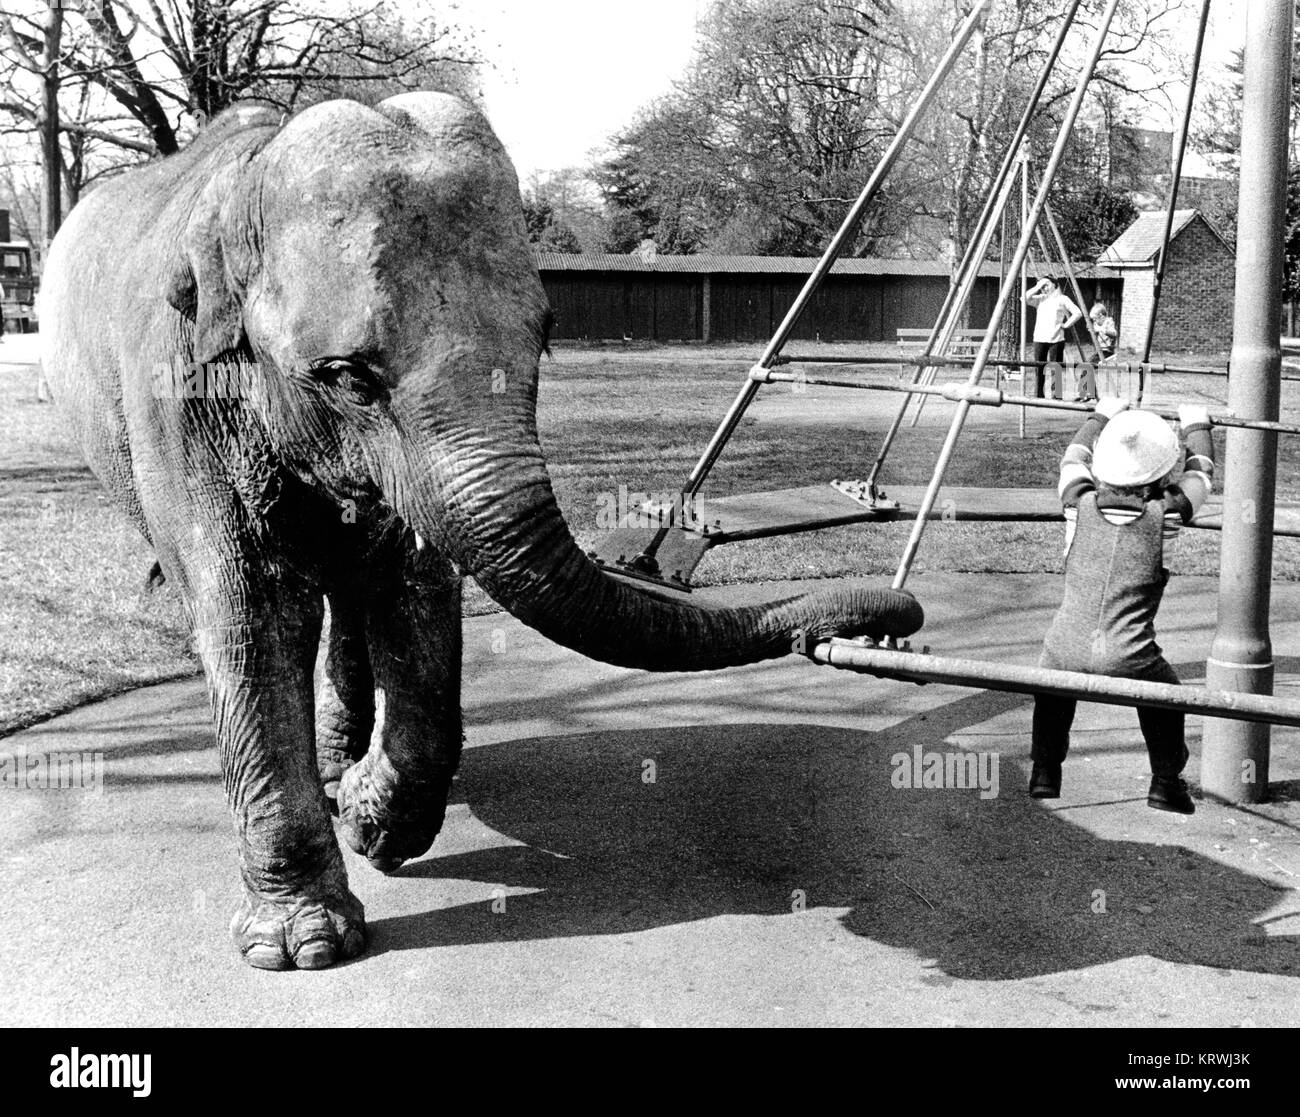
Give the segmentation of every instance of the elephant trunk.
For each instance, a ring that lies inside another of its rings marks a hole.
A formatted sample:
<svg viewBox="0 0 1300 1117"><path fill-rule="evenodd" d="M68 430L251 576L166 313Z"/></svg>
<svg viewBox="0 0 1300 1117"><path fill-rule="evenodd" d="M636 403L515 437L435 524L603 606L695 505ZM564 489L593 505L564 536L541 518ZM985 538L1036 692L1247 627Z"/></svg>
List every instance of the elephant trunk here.
<svg viewBox="0 0 1300 1117"><path fill-rule="evenodd" d="M531 414L524 413L509 433L462 435L434 473L414 482L418 507L409 521L426 535L439 540L464 571L512 615L554 641L597 660L624 666L659 671L716 669L782 656L824 637L909 635L923 624L923 609L909 593L851 584L752 606L725 609L669 600L607 575L577 546L557 506Z"/></svg>

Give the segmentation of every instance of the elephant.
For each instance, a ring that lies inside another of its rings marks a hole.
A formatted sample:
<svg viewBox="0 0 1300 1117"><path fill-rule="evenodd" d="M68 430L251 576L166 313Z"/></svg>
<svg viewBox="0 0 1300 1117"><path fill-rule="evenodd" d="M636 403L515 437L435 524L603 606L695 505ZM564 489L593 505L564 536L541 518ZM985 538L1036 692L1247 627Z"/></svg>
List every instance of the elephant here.
<svg viewBox="0 0 1300 1117"><path fill-rule="evenodd" d="M146 539L184 603L210 696L224 790L233 819L243 891L230 931L246 963L262 969L319 969L359 954L367 945L363 906L350 890L337 834L383 873L427 852L439 830L463 742L460 702L462 578L472 576L506 611L552 640L595 659L647 670L709 670L789 654L797 637L910 635L924 618L912 594L853 583L759 605L728 609L681 603L612 576L577 546L553 494L536 427L537 376L550 328L550 309L527 242L516 172L481 111L453 95L412 91L372 105L329 100L291 115L258 103L237 104L212 120L183 151L130 170L88 193L69 215L50 248L43 284L43 364L54 394L93 472Z"/></svg>

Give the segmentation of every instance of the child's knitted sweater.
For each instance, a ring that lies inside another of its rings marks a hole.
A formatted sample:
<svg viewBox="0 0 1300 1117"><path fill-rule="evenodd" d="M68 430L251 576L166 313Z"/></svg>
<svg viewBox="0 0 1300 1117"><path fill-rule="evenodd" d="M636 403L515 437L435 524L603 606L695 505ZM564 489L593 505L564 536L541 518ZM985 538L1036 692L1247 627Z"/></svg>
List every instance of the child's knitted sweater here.
<svg viewBox="0 0 1300 1117"><path fill-rule="evenodd" d="M1164 539L1166 546L1176 538L1183 524L1191 521L1212 490L1214 469L1213 446L1210 426L1196 423L1182 431L1187 454L1183 474L1159 494L1164 503ZM1108 421L1106 417L1094 412L1079 430L1062 458L1058 489L1066 520L1065 553L1069 552L1075 534L1079 501L1087 493L1098 488L1091 470L1093 446ZM1107 521L1119 525L1132 521L1142 514L1145 501L1110 493L1099 494L1098 506Z"/></svg>

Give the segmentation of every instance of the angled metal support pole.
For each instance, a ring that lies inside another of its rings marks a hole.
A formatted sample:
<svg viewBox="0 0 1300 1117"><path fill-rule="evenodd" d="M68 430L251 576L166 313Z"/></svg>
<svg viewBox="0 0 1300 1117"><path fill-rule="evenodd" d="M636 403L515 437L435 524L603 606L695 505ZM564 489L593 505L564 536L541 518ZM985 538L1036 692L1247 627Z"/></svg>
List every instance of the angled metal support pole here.
<svg viewBox="0 0 1300 1117"><path fill-rule="evenodd" d="M1238 236L1229 407L1241 419L1276 421L1279 415L1281 357L1280 330L1288 165L1294 0L1250 0L1247 8ZM1242 430L1228 435L1217 629L1207 666L1208 686L1264 696L1272 693L1273 661L1269 627L1277 456L1277 434ZM1258 802L1266 795L1269 773L1269 728L1211 719L1205 725L1201 775L1205 792L1232 802Z"/></svg>
<svg viewBox="0 0 1300 1117"><path fill-rule="evenodd" d="M938 345L927 347L925 356L946 355L959 323L961 314L969 299L979 275L980 266L991 243L997 224L996 219L990 219L983 225L978 242L972 242L971 264L962 275L956 298L950 304L948 318L938 336ZM1015 184L1014 179L1009 176L1004 183L1000 194L995 200L997 204L994 214L1004 212ZM933 384L939 365L931 365L922 369L921 383L928 385ZM923 394L915 400L915 410L910 426L915 427L921 416L927 396ZM876 461L880 463L891 439L886 440ZM874 483L875 467L872 475L868 479L869 483ZM909 401L905 399L902 404L905 408ZM913 384L919 380L914 376Z"/></svg>
<svg viewBox="0 0 1300 1117"><path fill-rule="evenodd" d="M915 103L877 165L865 186L757 362L758 367L771 368L813 296L856 231L863 215L893 167L921 117L948 76L972 35L984 23L991 0L977 0ZM683 495L695 496L758 391L759 381L748 377L683 486Z"/></svg>
<svg viewBox="0 0 1300 1117"><path fill-rule="evenodd" d="M1038 191L1019 239L1013 262L1012 272L1019 271L1024 264L1033 234L1046 203L1047 193L1059 167L1116 10L1120 0L1109 0L1100 20L1097 33L1063 119ZM936 501L971 405L963 400L958 404L930 481L918 510L918 518L909 537L892 584L895 589L903 588L917 553L925 526ZM971 386L978 384L996 343L996 332L1010 295L1010 284L1003 285L968 380Z"/></svg>
<svg viewBox="0 0 1300 1117"><path fill-rule="evenodd" d="M1210 0L1202 0L1188 86L1172 168L1170 189L1160 247L1153 276L1153 288L1140 363L1145 364L1149 362L1162 287L1167 265L1167 258L1191 117L1210 5ZM1146 379L1144 374L1139 376L1137 402L1140 406L1144 394Z"/></svg>
<svg viewBox="0 0 1300 1117"><path fill-rule="evenodd" d="M1020 350L1018 356L1024 359L1028 351L1028 329L1027 298L1029 287L1028 277L1026 269L1028 254L1027 250L1020 259L1019 270L1019 296L1018 313ZM1022 237L1028 224L1029 204L1028 169L1028 158L1021 157L1021 202L1019 218L1019 232ZM1023 441L1026 436L1026 410L1021 406L1018 417L1018 436ZM1026 366L1021 366L1022 394L1029 394L1027 385L1024 378Z"/></svg>
<svg viewBox="0 0 1300 1117"><path fill-rule="evenodd" d="M1046 59L1027 100L996 176L986 196L985 204L958 270L959 277L966 275L967 269L974 268L977 275L983 252L976 252L976 243L985 225L998 209L1005 215L1005 201L999 206L998 197L1018 166L1024 141L1082 0L1071 0ZM905 396L887 432L867 479L868 490L873 492L881 469L902 424L909 402ZM925 357L933 354L938 335L957 295L960 279L955 278L950 287L924 351ZM925 379L926 366L919 365L911 380L914 384ZM1000 275L1000 287L1005 277Z"/></svg>
<svg viewBox="0 0 1300 1117"><path fill-rule="evenodd" d="M999 262L998 287L1000 290L1006 281L1006 250L1009 231L1009 212L1005 207L1002 213L1001 226L999 237ZM995 371L995 378L996 384L1000 389L1002 382L1003 376L1000 366ZM1001 331L1006 327L1006 323L999 323L999 338L1003 337ZM998 352L1002 353L1004 349L1000 348Z"/></svg>

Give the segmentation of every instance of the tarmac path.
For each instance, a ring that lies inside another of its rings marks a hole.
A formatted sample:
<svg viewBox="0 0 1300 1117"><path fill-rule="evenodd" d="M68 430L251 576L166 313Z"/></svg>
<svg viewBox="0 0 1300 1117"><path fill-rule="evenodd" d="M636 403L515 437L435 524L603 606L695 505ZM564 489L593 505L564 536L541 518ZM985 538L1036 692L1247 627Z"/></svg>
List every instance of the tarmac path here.
<svg viewBox="0 0 1300 1117"><path fill-rule="evenodd" d="M1030 703L1025 697L870 679L792 659L704 675L650 675L597 664L555 646L502 614L466 621L467 749L444 831L426 857L385 878L348 852L352 886L367 908L372 945L361 959L323 972L265 973L241 965L226 932L238 891L234 853L201 679L163 684L90 705L0 741L0 753L103 753L103 791L0 789L0 934L10 944L0 975L0 1024L53 1025L506 1025L855 1024L892 1025L1294 1025L1300 1022L1300 754L1297 730L1274 730L1273 803L1243 809L1202 802L1191 819L1146 809L1146 757L1131 709L1081 706L1061 801L1037 804L1025 794ZM924 638L940 653L1032 663L1060 587L1054 577L921 574L912 583L930 617ZM1197 679L1214 626L1214 580L1184 576L1171 582L1161 640L1186 681ZM998 790L897 788L891 777L916 750L980 754ZM1300 647L1300 585L1275 586L1275 647ZM1300 696L1300 659L1279 659L1279 693ZM730 602L792 586L704 591ZM1188 719L1195 780L1201 721Z"/></svg>

